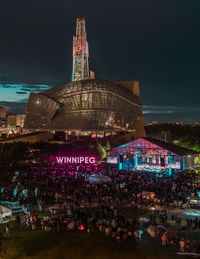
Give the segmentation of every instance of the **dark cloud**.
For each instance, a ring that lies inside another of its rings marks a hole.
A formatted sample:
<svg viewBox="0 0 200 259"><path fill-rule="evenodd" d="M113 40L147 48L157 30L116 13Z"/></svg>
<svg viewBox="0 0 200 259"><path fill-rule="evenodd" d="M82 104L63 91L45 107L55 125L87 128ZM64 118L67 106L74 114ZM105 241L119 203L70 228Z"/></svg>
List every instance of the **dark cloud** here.
<svg viewBox="0 0 200 259"><path fill-rule="evenodd" d="M11 86L6 84L4 85L1 84L2 87L5 88L11 88Z"/></svg>
<svg viewBox="0 0 200 259"><path fill-rule="evenodd" d="M31 92L35 90L36 89L31 88L33 89L27 88L21 88L22 91Z"/></svg>
<svg viewBox="0 0 200 259"><path fill-rule="evenodd" d="M29 84L31 85L24 85L26 86L21 88L22 91L31 92L36 92L36 93L44 91L52 87L48 85L33 85Z"/></svg>
<svg viewBox="0 0 200 259"><path fill-rule="evenodd" d="M200 111L200 107L196 107L182 106L183 107L177 106L144 106L143 108L143 112L145 120L148 121L159 121L166 122L170 121L172 122L181 121L185 123L191 123L191 121L200 121L200 115L199 117Z"/></svg>
<svg viewBox="0 0 200 259"><path fill-rule="evenodd" d="M9 90L8 91L10 90L8 89L15 89L20 90L15 92L17 94L27 94L27 92L41 92L46 90L52 87L48 85L29 84L21 83L8 83L0 82L0 89L1 87ZM13 98L14 100L14 97Z"/></svg>
<svg viewBox="0 0 200 259"><path fill-rule="evenodd" d="M16 94L21 95L27 94L27 92L16 92Z"/></svg>
<svg viewBox="0 0 200 259"><path fill-rule="evenodd" d="M47 89L51 86L48 85L46 85L40 84L42 85L34 84L21 84L27 88L36 89Z"/></svg>

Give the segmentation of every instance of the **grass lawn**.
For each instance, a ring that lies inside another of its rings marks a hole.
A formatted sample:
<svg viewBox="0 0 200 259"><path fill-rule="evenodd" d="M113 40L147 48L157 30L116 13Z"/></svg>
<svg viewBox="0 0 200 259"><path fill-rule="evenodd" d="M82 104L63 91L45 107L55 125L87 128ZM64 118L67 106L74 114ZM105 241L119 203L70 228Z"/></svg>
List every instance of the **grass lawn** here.
<svg viewBox="0 0 200 259"><path fill-rule="evenodd" d="M138 258L138 259L147 258L143 254L138 248L137 244L134 240L121 243L106 237L104 233L100 233L88 234L84 232L80 233L64 233L44 232L39 230L33 231L22 228L14 229L9 235L4 234L4 244L6 249L6 253L3 258L7 259L28 258L37 259L42 258L54 259L52 258L60 259L64 258L75 259L82 259L86 258L103 259L111 258L115 259L120 258L125 258L129 259Z"/></svg>
<svg viewBox="0 0 200 259"><path fill-rule="evenodd" d="M5 232L5 225L1 225L0 228L4 234L3 239L6 252L3 258L8 259L23 259L27 258L36 259L54 259L52 258L60 259L64 258L69 259L125 259L154 259L158 258L162 259L173 258L180 258L180 256L176 256L177 248L168 248L170 247L163 248L161 245L161 241L159 237L155 238L152 238L146 233L141 241L134 241L134 239L125 242L119 243L111 238L112 237L107 238L104 233L97 233L89 234L85 232L69 232L65 233L61 232L57 233L52 231L46 232L39 230L33 231L19 225L18 228L14 222L10 224L10 232L7 236ZM149 212L142 210L134 210L129 208L122 211L124 214L134 216L137 218L141 216L147 216ZM95 208L91 212L95 212Z"/></svg>
<svg viewBox="0 0 200 259"><path fill-rule="evenodd" d="M55 259L65 259L117 259L154 259L158 258L162 259L173 258L181 258L176 255L177 249L172 249L168 247L165 248L161 247L161 243L159 239L155 238L155 239L148 237L138 242L132 240L120 243L105 236L105 233L97 233L89 234L85 232L70 232L64 233L46 232L39 230L33 231L21 227L12 229L8 235L4 233L4 245L6 249L5 259L23 259L27 258L36 259Z"/></svg>
<svg viewBox="0 0 200 259"><path fill-rule="evenodd" d="M178 248L176 247L173 248L168 246L164 247L161 244L161 240L159 237L153 238L146 234L144 234L144 236L142 240L138 242L138 246L140 251L142 251L144 256L149 259L184 259L187 257L177 255L177 252L179 252Z"/></svg>

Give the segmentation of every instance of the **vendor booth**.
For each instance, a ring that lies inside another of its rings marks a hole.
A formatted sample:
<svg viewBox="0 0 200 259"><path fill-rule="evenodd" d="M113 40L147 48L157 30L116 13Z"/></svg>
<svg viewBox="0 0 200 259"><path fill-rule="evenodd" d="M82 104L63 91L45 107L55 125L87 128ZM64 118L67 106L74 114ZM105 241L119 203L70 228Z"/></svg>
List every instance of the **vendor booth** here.
<svg viewBox="0 0 200 259"><path fill-rule="evenodd" d="M195 167L194 161L195 157L200 154L195 151L191 150L169 143L161 141L148 137L144 138L140 138L115 148L109 151L111 157L114 161L114 158L118 159L118 166L119 170L128 170L143 171L150 172L167 173L171 175L179 171L182 171L186 169L190 169Z"/></svg>
<svg viewBox="0 0 200 259"><path fill-rule="evenodd" d="M9 209L1 205L0 206L0 222L2 223L9 220L11 218L12 214L12 210Z"/></svg>

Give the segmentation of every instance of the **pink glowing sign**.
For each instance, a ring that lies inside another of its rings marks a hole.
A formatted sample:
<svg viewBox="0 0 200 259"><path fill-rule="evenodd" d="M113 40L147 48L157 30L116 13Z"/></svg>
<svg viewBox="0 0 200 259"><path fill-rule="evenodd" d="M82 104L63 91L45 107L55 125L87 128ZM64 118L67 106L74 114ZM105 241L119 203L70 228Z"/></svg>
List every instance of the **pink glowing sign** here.
<svg viewBox="0 0 200 259"><path fill-rule="evenodd" d="M88 157L90 156L51 156L50 159L50 161L53 161L59 164L95 164L96 162L96 158L93 156Z"/></svg>

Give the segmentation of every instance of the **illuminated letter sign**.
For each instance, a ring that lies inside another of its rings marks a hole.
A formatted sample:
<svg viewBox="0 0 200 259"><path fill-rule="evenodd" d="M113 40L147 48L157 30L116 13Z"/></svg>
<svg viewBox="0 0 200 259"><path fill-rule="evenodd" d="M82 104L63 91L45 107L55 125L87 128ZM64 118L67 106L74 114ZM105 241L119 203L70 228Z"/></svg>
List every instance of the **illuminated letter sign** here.
<svg viewBox="0 0 200 259"><path fill-rule="evenodd" d="M81 164L84 160L84 157L80 157L80 162Z"/></svg>
<svg viewBox="0 0 200 259"><path fill-rule="evenodd" d="M95 164L96 162L96 158L92 156L93 157L85 156L86 157L82 156L55 156L57 157L51 156L50 159L50 161L54 161L59 164Z"/></svg>
<svg viewBox="0 0 200 259"><path fill-rule="evenodd" d="M89 163L95 163L95 158L94 157L90 157L89 159Z"/></svg>
<svg viewBox="0 0 200 259"><path fill-rule="evenodd" d="M63 157L56 157L57 161L57 163L63 163Z"/></svg>

